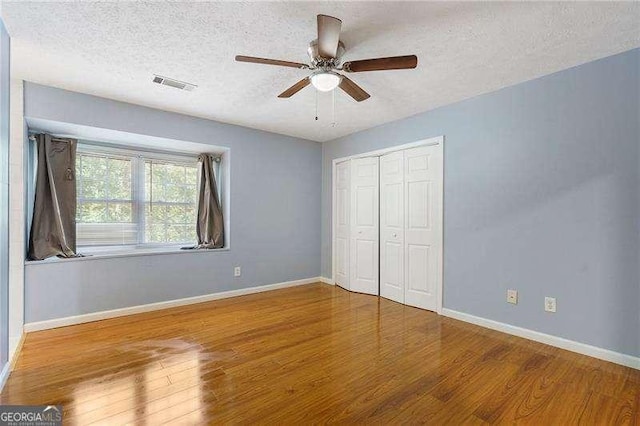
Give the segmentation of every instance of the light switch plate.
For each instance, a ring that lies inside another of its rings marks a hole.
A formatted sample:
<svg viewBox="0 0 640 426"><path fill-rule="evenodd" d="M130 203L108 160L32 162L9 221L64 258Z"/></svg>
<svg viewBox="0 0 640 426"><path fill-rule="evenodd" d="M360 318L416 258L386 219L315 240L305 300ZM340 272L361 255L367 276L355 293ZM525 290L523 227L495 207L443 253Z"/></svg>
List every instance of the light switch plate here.
<svg viewBox="0 0 640 426"><path fill-rule="evenodd" d="M518 298L518 294L517 290L512 289L508 289L507 292L507 302L513 304L517 304Z"/></svg>

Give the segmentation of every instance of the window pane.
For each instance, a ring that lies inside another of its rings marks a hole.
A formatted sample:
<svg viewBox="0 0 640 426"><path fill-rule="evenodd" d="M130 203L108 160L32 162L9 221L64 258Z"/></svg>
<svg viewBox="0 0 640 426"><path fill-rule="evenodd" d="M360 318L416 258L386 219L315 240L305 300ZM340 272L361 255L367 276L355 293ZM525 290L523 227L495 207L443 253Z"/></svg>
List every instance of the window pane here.
<svg viewBox="0 0 640 426"><path fill-rule="evenodd" d="M192 167L194 168L187 168L186 173L186 179L185 183L190 186L192 185L196 185L197 184L198 178L197 167Z"/></svg>
<svg viewBox="0 0 640 426"><path fill-rule="evenodd" d="M182 199L185 203L195 205L197 202L197 189L196 185L191 186L193 187L184 186L183 189L183 197Z"/></svg>
<svg viewBox="0 0 640 426"><path fill-rule="evenodd" d="M165 242L172 243L189 243L195 241L197 185L197 165L162 162L156 162L152 160L145 160L145 241L151 243Z"/></svg>
<svg viewBox="0 0 640 426"><path fill-rule="evenodd" d="M189 221L193 218L195 221L197 217L197 210L196 203L193 203L195 204L185 206L185 214Z"/></svg>
<svg viewBox="0 0 640 426"><path fill-rule="evenodd" d="M82 202L78 204L78 216L77 222L81 223L85 222L89 223L93 223L106 222L108 217L107 210L107 202Z"/></svg>
<svg viewBox="0 0 640 426"><path fill-rule="evenodd" d="M138 239L137 227L135 223L132 190L132 159L97 153L86 154L81 152L77 156L76 171L78 202L76 231L78 246L137 244Z"/></svg>
<svg viewBox="0 0 640 426"><path fill-rule="evenodd" d="M153 172L153 177L159 181L163 182L166 181L167 176L166 165L162 163L154 162L150 162Z"/></svg>
<svg viewBox="0 0 640 426"><path fill-rule="evenodd" d="M170 224L166 226L167 240L169 242L180 242L189 241L188 237L189 231L191 227L187 225L176 225ZM195 223L193 227L195 228Z"/></svg>
<svg viewBox="0 0 640 426"><path fill-rule="evenodd" d="M109 161L107 185L109 195L111 199L117 199L122 200L131 199L131 162L127 160L118 160L114 159L114 160Z"/></svg>
<svg viewBox="0 0 640 426"><path fill-rule="evenodd" d="M187 223L188 221L185 214L185 210L184 206L180 205L168 205L167 208L167 223Z"/></svg>
<svg viewBox="0 0 640 426"><path fill-rule="evenodd" d="M183 190L182 186L179 186L171 184L168 184L165 186L164 201L173 202L184 202Z"/></svg>
<svg viewBox="0 0 640 426"><path fill-rule="evenodd" d="M175 184L185 184L185 167L173 165L168 165L167 168L168 181L169 181Z"/></svg>
<svg viewBox="0 0 640 426"><path fill-rule="evenodd" d="M161 204L147 204L146 208L147 216L147 222L151 224L156 223L164 223L166 214L166 206Z"/></svg>
<svg viewBox="0 0 640 426"><path fill-rule="evenodd" d="M132 207L132 203L108 203L108 222L133 222Z"/></svg>
<svg viewBox="0 0 640 426"><path fill-rule="evenodd" d="M163 224L147 224L146 231L147 242L152 243L160 243L165 241L165 232Z"/></svg>
<svg viewBox="0 0 640 426"><path fill-rule="evenodd" d="M97 179L102 180L105 178L107 169L107 162L106 158L93 156L89 155L79 155L78 157L82 162L82 166L80 169L80 173L83 177Z"/></svg>
<svg viewBox="0 0 640 426"><path fill-rule="evenodd" d="M86 178L88 179L83 179L81 187L82 193L81 197L84 199L104 199L107 197L106 184L105 180L97 180Z"/></svg>

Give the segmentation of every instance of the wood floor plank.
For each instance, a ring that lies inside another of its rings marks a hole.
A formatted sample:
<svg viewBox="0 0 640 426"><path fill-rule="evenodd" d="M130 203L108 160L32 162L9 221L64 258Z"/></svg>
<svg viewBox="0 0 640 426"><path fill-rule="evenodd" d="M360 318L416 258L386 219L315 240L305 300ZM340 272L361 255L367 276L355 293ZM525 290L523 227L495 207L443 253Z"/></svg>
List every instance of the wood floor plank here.
<svg viewBox="0 0 640 426"><path fill-rule="evenodd" d="M640 424L640 375L638 371L462 322L372 296L347 292L337 287L319 283L31 333L27 335L17 363L0 396L2 404L63 404L65 424L305 424L326 423L349 424L584 424L589 425Z"/></svg>

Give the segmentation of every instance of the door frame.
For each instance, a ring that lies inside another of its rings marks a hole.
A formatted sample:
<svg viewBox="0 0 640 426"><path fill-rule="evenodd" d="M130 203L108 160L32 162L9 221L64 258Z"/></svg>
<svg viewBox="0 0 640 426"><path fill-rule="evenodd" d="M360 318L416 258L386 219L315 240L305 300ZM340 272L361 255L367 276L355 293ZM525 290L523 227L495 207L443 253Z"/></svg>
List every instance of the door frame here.
<svg viewBox="0 0 640 426"><path fill-rule="evenodd" d="M439 218L441 225L441 233L440 237L442 241L439 266L438 282L436 286L438 292L436 312L441 315L443 307L444 279L444 177L444 135L386 148L334 159L332 161L332 198L331 227L332 269L331 284L335 285L336 267L336 231L335 227L336 219L336 164L353 159L365 157L380 156L393 152L413 148L427 146L438 146L441 152L442 164L441 170L442 174L441 178L442 188L440 200L440 211Z"/></svg>

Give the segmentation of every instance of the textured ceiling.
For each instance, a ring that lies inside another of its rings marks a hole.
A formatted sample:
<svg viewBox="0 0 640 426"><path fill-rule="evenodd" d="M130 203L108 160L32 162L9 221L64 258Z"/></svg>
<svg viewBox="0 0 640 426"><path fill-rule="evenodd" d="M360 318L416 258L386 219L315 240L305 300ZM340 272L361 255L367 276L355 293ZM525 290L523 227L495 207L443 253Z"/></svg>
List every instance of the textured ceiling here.
<svg viewBox="0 0 640 426"><path fill-rule="evenodd" d="M348 2L162 3L120 2L48 3L4 1L1 10L12 39L14 77L66 89L319 141L324 141L640 46L640 3L547 3L423 2L401 3L381 2ZM310 86L286 101L276 95L309 73L303 70L234 62L234 55L239 54L307 62L306 46L316 36L315 16L320 12L343 19L342 39L348 49L343 60L410 54L419 55L418 69L350 74L353 79L373 96L359 104L337 90L335 100L337 125L332 127L332 94L319 95L319 121L314 121L316 93ZM151 83L153 72L199 85L194 92L185 92Z"/></svg>

